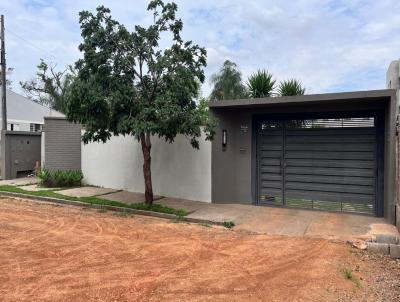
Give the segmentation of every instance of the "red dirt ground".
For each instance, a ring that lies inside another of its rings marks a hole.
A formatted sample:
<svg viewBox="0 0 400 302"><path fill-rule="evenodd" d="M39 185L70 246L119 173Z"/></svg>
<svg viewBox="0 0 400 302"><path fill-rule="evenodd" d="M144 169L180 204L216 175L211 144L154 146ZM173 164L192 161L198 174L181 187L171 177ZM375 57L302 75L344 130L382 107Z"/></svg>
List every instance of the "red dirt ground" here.
<svg viewBox="0 0 400 302"><path fill-rule="evenodd" d="M0 300L5 301L220 301L321 301L376 300L368 284L375 281L373 261L364 261L360 255L345 244L315 239L250 234L222 228L171 222L166 220L137 216L129 216L107 212L14 199L2 198L0 202ZM356 278L361 278L361 287L351 280L344 278L343 268L353 268Z"/></svg>

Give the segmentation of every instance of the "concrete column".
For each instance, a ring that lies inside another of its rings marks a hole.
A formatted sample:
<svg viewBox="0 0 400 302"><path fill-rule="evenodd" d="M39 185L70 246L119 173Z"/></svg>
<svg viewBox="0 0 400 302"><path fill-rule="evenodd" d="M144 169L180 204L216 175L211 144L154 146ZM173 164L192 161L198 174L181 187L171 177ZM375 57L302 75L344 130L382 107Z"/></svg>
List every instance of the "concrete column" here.
<svg viewBox="0 0 400 302"><path fill-rule="evenodd" d="M398 60L392 61L390 64L386 74L386 88L391 89L395 89L399 90L400 88L400 59Z"/></svg>

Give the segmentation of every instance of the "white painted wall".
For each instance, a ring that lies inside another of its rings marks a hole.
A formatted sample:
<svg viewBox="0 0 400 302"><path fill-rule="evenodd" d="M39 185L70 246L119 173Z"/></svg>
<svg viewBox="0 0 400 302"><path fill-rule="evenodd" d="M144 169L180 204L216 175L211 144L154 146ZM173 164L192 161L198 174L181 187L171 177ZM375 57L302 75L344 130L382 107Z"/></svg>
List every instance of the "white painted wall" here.
<svg viewBox="0 0 400 302"><path fill-rule="evenodd" d="M152 174L154 194L170 197L182 198L192 200L211 202L211 143L203 137L200 141L200 150L193 149L188 139L183 136L178 136L171 145L156 137L152 137ZM136 192L144 192L144 184L142 167L143 159L140 144L132 137L113 137L106 143L90 143L82 146L82 169L84 176L84 180L87 184Z"/></svg>

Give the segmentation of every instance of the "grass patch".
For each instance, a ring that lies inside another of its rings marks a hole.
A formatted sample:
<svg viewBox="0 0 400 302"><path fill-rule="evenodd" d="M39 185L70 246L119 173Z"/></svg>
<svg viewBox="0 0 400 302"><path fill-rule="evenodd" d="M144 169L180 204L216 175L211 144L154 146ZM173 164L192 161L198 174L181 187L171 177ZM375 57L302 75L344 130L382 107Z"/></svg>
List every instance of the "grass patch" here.
<svg viewBox="0 0 400 302"><path fill-rule="evenodd" d="M230 229L234 227L235 225L234 221L224 221L223 224L224 227Z"/></svg>
<svg viewBox="0 0 400 302"><path fill-rule="evenodd" d="M356 288L361 288L361 283L359 279L354 275L352 270L349 268L345 268L343 271L345 278L349 280L353 281L353 283L358 287Z"/></svg>
<svg viewBox="0 0 400 302"><path fill-rule="evenodd" d="M134 209L139 210L156 212L170 214L175 215L178 217L182 217L188 215L188 214L185 210L172 208L157 204L150 205L144 204L146 203L127 204L121 202L103 199L98 197L76 197L64 195L56 192L58 191L51 190L31 191L25 190L20 187L9 185L0 185L0 191L7 192L25 194L34 196L55 198L60 199L73 201L77 201L92 204L113 206Z"/></svg>

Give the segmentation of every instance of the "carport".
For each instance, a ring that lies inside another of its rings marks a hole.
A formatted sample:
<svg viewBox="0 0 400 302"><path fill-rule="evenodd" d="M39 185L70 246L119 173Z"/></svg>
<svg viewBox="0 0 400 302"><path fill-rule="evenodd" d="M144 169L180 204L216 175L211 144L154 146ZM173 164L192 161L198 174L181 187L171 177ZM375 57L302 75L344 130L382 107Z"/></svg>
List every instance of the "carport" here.
<svg viewBox="0 0 400 302"><path fill-rule="evenodd" d="M218 126L212 146L212 203L235 203L303 208L332 211L359 213L376 216L385 216L392 224L395 220L395 165L396 119L398 108L396 90L382 90L252 99L215 101L210 104L210 112L218 121Z"/></svg>

